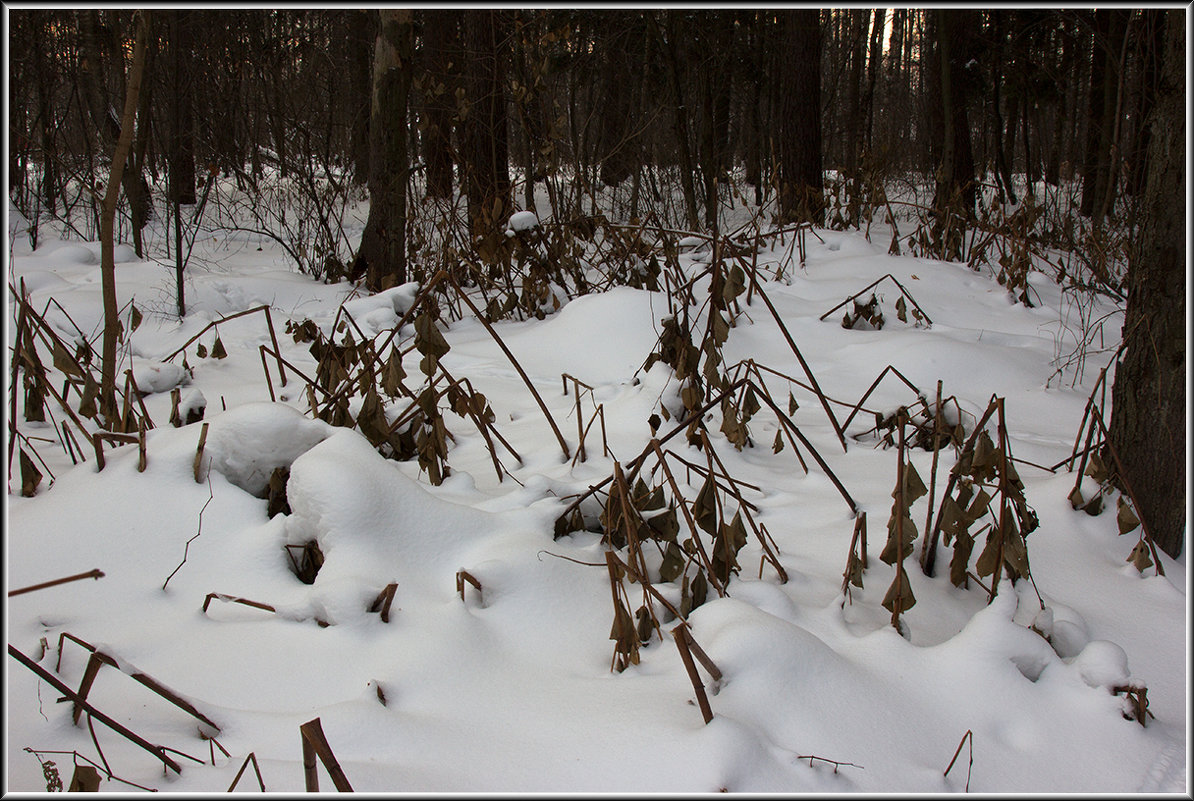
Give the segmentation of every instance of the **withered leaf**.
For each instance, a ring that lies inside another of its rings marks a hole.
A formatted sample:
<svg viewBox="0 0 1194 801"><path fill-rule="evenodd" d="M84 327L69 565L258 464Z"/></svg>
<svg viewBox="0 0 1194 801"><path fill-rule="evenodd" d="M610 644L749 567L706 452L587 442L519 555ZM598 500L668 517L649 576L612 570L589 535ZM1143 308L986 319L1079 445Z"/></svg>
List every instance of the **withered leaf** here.
<svg viewBox="0 0 1194 801"><path fill-rule="evenodd" d="M747 390L744 397L742 407L742 419L744 423L748 421L760 410L761 406L756 396L753 386L748 386Z"/></svg>
<svg viewBox="0 0 1194 801"><path fill-rule="evenodd" d="M974 453L971 465L973 470L997 466L1000 454L995 447L987 431L983 430L980 434L977 442L975 446Z"/></svg>
<svg viewBox="0 0 1194 801"><path fill-rule="evenodd" d="M707 476L692 505L692 511L694 519L698 526L710 535L716 536L718 527L715 485L711 477Z"/></svg>
<svg viewBox="0 0 1194 801"><path fill-rule="evenodd" d="M901 322L907 323L907 311L905 302L902 296L896 302L895 306L897 313L897 319Z"/></svg>
<svg viewBox="0 0 1194 801"><path fill-rule="evenodd" d="M907 462L904 469L903 484L904 501L906 508L911 506L915 501L927 494L928 491L911 461ZM892 493L898 502L899 492L898 488Z"/></svg>
<svg viewBox="0 0 1194 801"><path fill-rule="evenodd" d="M227 352L222 342L221 338L217 335L212 347L211 354L212 358L217 359L222 359L227 357Z"/></svg>
<svg viewBox="0 0 1194 801"><path fill-rule="evenodd" d="M1086 502L1083 497L1079 486L1075 486L1069 494L1068 498L1073 509L1077 510L1083 507Z"/></svg>
<svg viewBox="0 0 1194 801"><path fill-rule="evenodd" d="M979 577L985 577L994 574L1000 567L999 549L1000 550L999 536L993 532L988 535L984 548L975 565L976 571Z"/></svg>
<svg viewBox="0 0 1194 801"><path fill-rule="evenodd" d="M660 577L662 581L667 582L673 581L680 576L683 571L686 561L682 549L674 542L669 542L660 569Z"/></svg>
<svg viewBox="0 0 1194 801"><path fill-rule="evenodd" d="M1088 462L1085 473L1099 483L1104 483L1110 476L1110 472L1105 464L1103 460L1097 452L1092 452L1089 456Z"/></svg>
<svg viewBox="0 0 1194 801"><path fill-rule="evenodd" d="M864 588L863 581L863 568L861 560L855 552L851 551L848 560L847 567L843 574L844 580L850 584L855 586L861 589Z"/></svg>
<svg viewBox="0 0 1194 801"><path fill-rule="evenodd" d="M668 541L674 544L679 531L679 525L675 507L671 506L667 510L648 519L647 524L651 530L655 532L655 539Z"/></svg>
<svg viewBox="0 0 1194 801"><path fill-rule="evenodd" d="M390 354L382 371L381 389L390 397L397 397L400 393L400 389L407 374L402 365L402 358L398 348L392 348Z"/></svg>
<svg viewBox="0 0 1194 801"><path fill-rule="evenodd" d="M905 558L911 554L912 546L918 533L915 523L905 513L902 520L902 538L897 537L896 518L896 511L893 507L893 513L888 522L888 539L880 556L880 560L890 565L894 563L901 557Z"/></svg>
<svg viewBox="0 0 1194 801"><path fill-rule="evenodd" d="M199 343L196 348L196 354L198 358L207 358L208 353L207 349L203 343Z"/></svg>
<svg viewBox="0 0 1194 801"><path fill-rule="evenodd" d="M21 474L22 488L21 493L23 497L33 497L43 477L43 476L23 447L21 448L19 456L21 468Z"/></svg>
<svg viewBox="0 0 1194 801"><path fill-rule="evenodd" d="M886 594L881 605L890 612L896 613L897 605L900 612L906 611L914 606L916 601L908 580L908 577L901 564L897 566L897 574Z"/></svg>
<svg viewBox="0 0 1194 801"><path fill-rule="evenodd" d="M431 356L437 359L449 351L450 347L439 330L430 314L425 311L415 319L415 327L416 331L415 340L416 349L426 356Z"/></svg>
<svg viewBox="0 0 1194 801"><path fill-rule="evenodd" d="M778 454L784 447L784 443L781 430L777 430L773 446L773 453Z"/></svg>
<svg viewBox="0 0 1194 801"><path fill-rule="evenodd" d="M642 495L636 492L636 496L640 499L636 506L640 511L651 511L664 508L665 502L662 486L656 487L648 493L644 485Z"/></svg>
<svg viewBox="0 0 1194 801"><path fill-rule="evenodd" d="M950 580L953 585L960 588L965 586L967 582L967 570L975 541L968 533L960 532L957 535L950 564Z"/></svg>
<svg viewBox="0 0 1194 801"><path fill-rule="evenodd" d="M647 645L651 640L654 626L652 617L647 606L643 606L636 611L637 625L637 633L640 644Z"/></svg>
<svg viewBox="0 0 1194 801"><path fill-rule="evenodd" d="M735 263L728 272L725 282L722 289L722 298L727 304L735 298L739 296L745 289L745 274L742 268L739 264Z"/></svg>
<svg viewBox="0 0 1194 801"><path fill-rule="evenodd" d="M53 363L55 368L68 375L82 376L83 372L69 354L59 341L55 339L53 345Z"/></svg>
<svg viewBox="0 0 1194 801"><path fill-rule="evenodd" d="M793 416L799 407L799 406L791 391L789 393L788 412L789 416Z"/></svg>
<svg viewBox="0 0 1194 801"><path fill-rule="evenodd" d="M1150 556L1149 549L1145 541L1141 538L1133 548L1126 561L1132 563L1137 570L1142 572L1153 565L1153 561Z"/></svg>
<svg viewBox="0 0 1194 801"><path fill-rule="evenodd" d="M91 375L87 374L84 378L84 386L79 406L79 414L84 417L89 418L95 418L98 412L97 407L97 399L99 391L99 385Z"/></svg>
<svg viewBox="0 0 1194 801"><path fill-rule="evenodd" d="M716 309L711 312L711 330L713 341L717 347L725 343L728 338L729 332L729 326L722 313Z"/></svg>
<svg viewBox="0 0 1194 801"><path fill-rule="evenodd" d="M1119 496L1118 501L1117 522L1120 535L1127 533L1137 528L1140 524L1139 518L1134 512L1132 508L1125 500L1123 496Z"/></svg>
<svg viewBox="0 0 1194 801"><path fill-rule="evenodd" d="M142 314L135 304L131 304L130 311L130 333L136 331L139 327L143 319Z"/></svg>
<svg viewBox="0 0 1194 801"><path fill-rule="evenodd" d="M707 597L708 585L707 579L702 571L698 570L691 583L691 604L690 609L695 609L704 603Z"/></svg>

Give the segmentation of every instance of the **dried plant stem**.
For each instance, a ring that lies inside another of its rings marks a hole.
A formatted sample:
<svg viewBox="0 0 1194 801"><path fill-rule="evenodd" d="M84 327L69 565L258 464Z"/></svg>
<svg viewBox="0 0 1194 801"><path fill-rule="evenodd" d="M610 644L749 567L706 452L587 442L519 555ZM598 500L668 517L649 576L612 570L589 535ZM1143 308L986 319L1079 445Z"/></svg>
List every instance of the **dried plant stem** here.
<svg viewBox="0 0 1194 801"><path fill-rule="evenodd" d="M92 716L143 749L151 753L177 774L181 772L180 766L165 754L163 747L151 744L115 720L96 709L85 700L81 698L69 687L60 680L10 644L8 648L9 655L28 668L72 701L78 703Z"/></svg>
<svg viewBox="0 0 1194 801"><path fill-rule="evenodd" d="M162 586L163 591L167 588L168 583L186 562L189 554L189 545L202 534L202 525L203 515L208 505L212 502L214 496L209 473L207 482L209 489L209 498L205 502L199 513L198 518L197 530L195 535L188 539L184 546L184 555L181 562L171 573L164 582ZM204 433L206 430L206 424L204 424Z"/></svg>
<svg viewBox="0 0 1194 801"><path fill-rule="evenodd" d="M929 532L932 520L935 498L935 489L937 472L939 460L939 444L940 426L942 419L942 381L938 379L936 393L936 403L933 430L933 454L930 473L930 482L926 518L924 532ZM927 545L927 536L922 542L922 558Z"/></svg>
<svg viewBox="0 0 1194 801"><path fill-rule="evenodd" d="M673 629L671 633L677 645L683 664L693 686L705 724L711 722L714 716L709 703L708 698L695 666L689 644L684 626L680 625Z"/></svg>
<svg viewBox="0 0 1194 801"><path fill-rule="evenodd" d="M105 573L98 569L93 570L49 581L10 591L7 593L7 597L12 597L18 595L43 589L87 578L91 578L98 579L104 577Z"/></svg>
<svg viewBox="0 0 1194 801"><path fill-rule="evenodd" d="M969 728L960 741L953 757L943 774L943 777L947 777L961 752L963 746L969 742L969 761L965 788L968 793L969 787L972 765L973 767L973 733Z"/></svg>
<svg viewBox="0 0 1194 801"><path fill-rule="evenodd" d="M254 752L250 752L228 788L227 792L231 792L234 790L245 770L251 762L257 778L261 791L266 793L266 790L255 754Z"/></svg>
<svg viewBox="0 0 1194 801"><path fill-rule="evenodd" d="M301 725L300 730L303 745L304 771L309 792L318 792L318 779L313 758L317 755L328 771L337 790L341 792L352 792L353 790L349 782L330 747L321 726L320 718L318 717Z"/></svg>

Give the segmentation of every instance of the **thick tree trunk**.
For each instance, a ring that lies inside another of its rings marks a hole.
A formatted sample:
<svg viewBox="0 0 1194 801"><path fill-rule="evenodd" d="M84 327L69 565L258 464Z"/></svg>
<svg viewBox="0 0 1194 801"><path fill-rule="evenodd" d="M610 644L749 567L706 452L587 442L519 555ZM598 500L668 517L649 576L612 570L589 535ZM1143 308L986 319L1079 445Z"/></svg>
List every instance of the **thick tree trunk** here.
<svg viewBox="0 0 1194 801"><path fill-rule="evenodd" d="M787 48L786 79L781 89L779 159L780 178L779 193L779 210L781 222L809 222L820 227L824 222L825 205L822 160L820 86L821 31L819 13L816 9L781 11Z"/></svg>
<svg viewBox="0 0 1194 801"><path fill-rule="evenodd" d="M352 273L359 276L363 271L368 289L379 291L405 282L407 278L405 223L406 211L406 188L408 176L407 109L413 70L413 20L411 10L379 9L380 24L374 52L370 130L370 172L369 176L370 210Z"/></svg>
<svg viewBox="0 0 1194 801"><path fill-rule="evenodd" d="M1175 558L1183 549L1186 530L1185 442L1186 438L1185 307L1186 258L1185 247L1185 44L1184 11L1165 10L1164 59L1151 130L1141 240L1129 266L1127 310L1124 325L1125 351L1115 371L1110 438L1123 463L1125 477L1140 504L1139 513L1157 546Z"/></svg>

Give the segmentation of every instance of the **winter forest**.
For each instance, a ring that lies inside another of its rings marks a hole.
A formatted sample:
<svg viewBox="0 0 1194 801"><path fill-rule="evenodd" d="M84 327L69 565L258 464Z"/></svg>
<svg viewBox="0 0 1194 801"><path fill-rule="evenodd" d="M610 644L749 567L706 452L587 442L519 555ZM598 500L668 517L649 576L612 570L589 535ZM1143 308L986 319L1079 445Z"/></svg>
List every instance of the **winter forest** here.
<svg viewBox="0 0 1194 801"><path fill-rule="evenodd" d="M811 8L40 8L8 3L6 272L5 793L56 791L491 793L1188 793L1187 68L1188 7Z"/></svg>

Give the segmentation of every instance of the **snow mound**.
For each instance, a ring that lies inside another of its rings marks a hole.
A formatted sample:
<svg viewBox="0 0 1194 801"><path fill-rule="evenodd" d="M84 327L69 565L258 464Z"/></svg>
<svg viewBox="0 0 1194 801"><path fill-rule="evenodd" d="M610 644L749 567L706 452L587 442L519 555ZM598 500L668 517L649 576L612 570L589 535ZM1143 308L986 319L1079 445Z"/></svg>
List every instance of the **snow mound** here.
<svg viewBox="0 0 1194 801"><path fill-rule="evenodd" d="M402 315L412 307L420 286L416 282L410 282L369 296L354 299L343 303L343 309L367 336L375 336L394 327Z"/></svg>
<svg viewBox="0 0 1194 801"><path fill-rule="evenodd" d="M43 256L53 255L56 261L63 264L84 265L95 265L100 263L99 257L92 250L83 244L67 242L55 242L47 244L36 251L36 255Z"/></svg>
<svg viewBox="0 0 1194 801"><path fill-rule="evenodd" d="M528 211L520 211L515 213L509 218L507 234L531 230L539 227L539 221L534 212Z"/></svg>
<svg viewBox="0 0 1194 801"><path fill-rule="evenodd" d="M231 483L254 495L261 495L267 486L271 474L277 467L290 467L297 458L328 437L333 428L321 421L308 419L292 407L280 403L251 402L230 409L211 419L205 453L210 457L210 467L223 475Z"/></svg>
<svg viewBox="0 0 1194 801"><path fill-rule="evenodd" d="M153 362L142 362L133 367L133 377L137 387L143 394L151 394L167 392L176 387L188 384L191 378L183 367L171 363Z"/></svg>
<svg viewBox="0 0 1194 801"><path fill-rule="evenodd" d="M1104 640L1093 640L1086 645L1072 663L1078 670L1083 680L1091 687L1104 687L1111 690L1116 686L1127 684L1129 677L1127 656L1122 647L1112 642Z"/></svg>
<svg viewBox="0 0 1194 801"><path fill-rule="evenodd" d="M316 540L325 558L316 578L314 604L327 621L335 623L362 617L370 600L389 583L398 582L405 592L417 584L448 591L465 550L477 539L501 529L497 516L435 497L377 453L363 436L350 429L339 429L294 460L286 487L291 512L285 526L287 543L297 546Z"/></svg>

